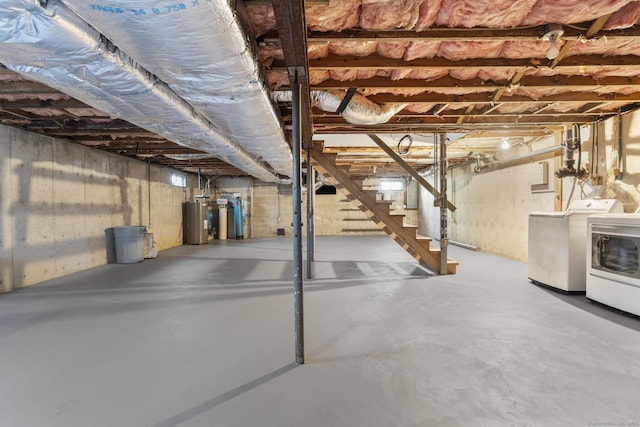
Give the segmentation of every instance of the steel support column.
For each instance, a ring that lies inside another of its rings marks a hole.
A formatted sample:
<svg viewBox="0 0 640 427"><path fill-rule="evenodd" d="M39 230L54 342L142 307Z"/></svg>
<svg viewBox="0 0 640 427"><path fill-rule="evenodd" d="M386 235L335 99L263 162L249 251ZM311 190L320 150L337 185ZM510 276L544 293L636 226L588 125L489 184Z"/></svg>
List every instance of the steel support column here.
<svg viewBox="0 0 640 427"><path fill-rule="evenodd" d="M310 143L306 150L307 180L306 179L307 193L307 243L306 274L306 279L311 279L313 275L314 247L315 234L314 219L315 187L315 173L311 163L311 156L310 152L311 148Z"/></svg>
<svg viewBox="0 0 640 427"><path fill-rule="evenodd" d="M295 358L297 364L304 364L304 321L303 298L303 263L302 240L302 224L301 171L301 114L300 83L298 79L298 71L294 68L289 70L293 96L292 135L293 173L292 179L293 221L293 253L294 275L294 298L295 348Z"/></svg>
<svg viewBox="0 0 640 427"><path fill-rule="evenodd" d="M447 251L448 247L447 226L447 171L446 144L446 133L439 133L439 144L440 152L439 161L440 183L440 200L439 204L440 210L440 245L441 249L440 260L440 274L445 275L447 274L447 260L448 256Z"/></svg>

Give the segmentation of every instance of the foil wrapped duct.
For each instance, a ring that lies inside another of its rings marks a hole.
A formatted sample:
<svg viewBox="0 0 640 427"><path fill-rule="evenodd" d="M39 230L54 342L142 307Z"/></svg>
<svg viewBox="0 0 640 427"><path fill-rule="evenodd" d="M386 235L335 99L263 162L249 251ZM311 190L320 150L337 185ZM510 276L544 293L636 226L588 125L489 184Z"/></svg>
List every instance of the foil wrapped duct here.
<svg viewBox="0 0 640 427"><path fill-rule="evenodd" d="M242 30L235 12L226 0L214 0L198 2L184 2L148 0L112 0L100 3L71 0L62 0L66 5L137 62L170 86L176 93L250 153L263 159L282 175L290 176L292 172L292 154L258 69L257 54L253 52Z"/></svg>
<svg viewBox="0 0 640 427"><path fill-rule="evenodd" d="M341 114L346 121L353 124L369 125L385 123L408 105L404 103L400 104L390 104L382 106L369 101L365 96L355 93ZM337 112L346 93L337 91L311 91L310 94L312 104L317 107L325 111L332 112ZM290 91L274 92L274 97L277 101L286 102L291 102L292 96Z"/></svg>
<svg viewBox="0 0 640 427"><path fill-rule="evenodd" d="M14 0L4 2L5 8L0 17L0 60L7 68L25 75L31 79L44 83L109 114L123 119L181 145L206 152L266 182L290 182L280 178L270 167L231 138L178 95L166 84L113 44L59 1L51 0L43 8L38 1Z"/></svg>

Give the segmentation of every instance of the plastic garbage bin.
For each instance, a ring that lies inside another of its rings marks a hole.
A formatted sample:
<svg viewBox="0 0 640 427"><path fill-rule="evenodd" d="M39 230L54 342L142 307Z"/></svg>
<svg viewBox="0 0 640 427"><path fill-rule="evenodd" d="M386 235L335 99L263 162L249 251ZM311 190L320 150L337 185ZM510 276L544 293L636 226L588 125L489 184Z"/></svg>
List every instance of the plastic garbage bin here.
<svg viewBox="0 0 640 427"><path fill-rule="evenodd" d="M114 227L113 230L115 241L116 262L120 264L133 263L144 261L144 246L146 227L142 226L124 226L122 227Z"/></svg>
<svg viewBox="0 0 640 427"><path fill-rule="evenodd" d="M106 256L108 264L117 263L116 256L115 240L114 233L114 227L109 228L105 229Z"/></svg>

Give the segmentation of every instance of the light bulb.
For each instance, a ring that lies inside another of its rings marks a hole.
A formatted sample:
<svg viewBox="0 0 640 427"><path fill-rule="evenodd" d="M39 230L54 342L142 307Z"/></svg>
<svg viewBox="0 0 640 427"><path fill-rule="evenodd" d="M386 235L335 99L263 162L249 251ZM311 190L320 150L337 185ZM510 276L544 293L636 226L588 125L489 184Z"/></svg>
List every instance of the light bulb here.
<svg viewBox="0 0 640 427"><path fill-rule="evenodd" d="M503 139L501 146L502 149L507 149L511 146L510 145L508 141L508 139Z"/></svg>
<svg viewBox="0 0 640 427"><path fill-rule="evenodd" d="M556 40L555 39L550 41L550 45L546 53L546 57L550 60L557 58L560 52L559 48L558 48Z"/></svg>

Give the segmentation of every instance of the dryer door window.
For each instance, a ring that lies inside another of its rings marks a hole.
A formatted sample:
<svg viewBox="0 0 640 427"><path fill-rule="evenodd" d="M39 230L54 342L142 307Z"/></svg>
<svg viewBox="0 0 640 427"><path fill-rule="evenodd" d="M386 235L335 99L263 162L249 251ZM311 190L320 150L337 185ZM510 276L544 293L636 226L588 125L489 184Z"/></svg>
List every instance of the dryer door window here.
<svg viewBox="0 0 640 427"><path fill-rule="evenodd" d="M606 234L592 233L592 268L629 277L640 278L640 262L639 258L640 254L639 248L640 244L640 238L635 237Z"/></svg>

